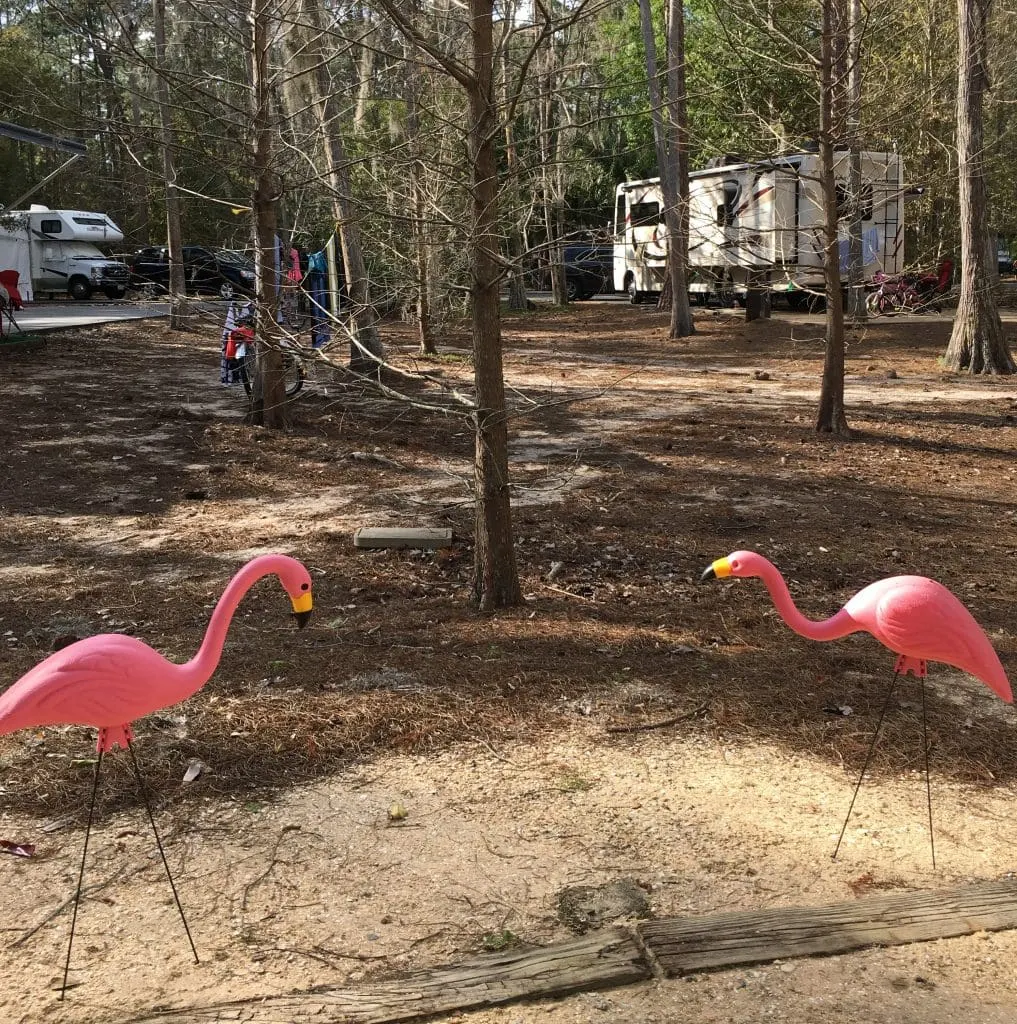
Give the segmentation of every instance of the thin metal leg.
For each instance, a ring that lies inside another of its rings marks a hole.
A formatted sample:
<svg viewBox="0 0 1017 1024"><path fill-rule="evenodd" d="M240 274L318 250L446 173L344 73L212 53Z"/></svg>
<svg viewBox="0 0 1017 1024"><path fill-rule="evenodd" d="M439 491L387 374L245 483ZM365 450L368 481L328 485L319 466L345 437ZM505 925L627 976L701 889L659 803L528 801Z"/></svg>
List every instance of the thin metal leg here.
<svg viewBox="0 0 1017 1024"><path fill-rule="evenodd" d="M921 678L923 740L924 761L926 784L929 827L933 871L936 867L931 792L931 785L929 763L929 748L927 730L926 697L925 677Z"/></svg>
<svg viewBox="0 0 1017 1024"><path fill-rule="evenodd" d="M196 964L200 962L191 934L163 848L147 793L147 788L142 777L132 743L128 741L127 745L140 791L147 811L156 841L166 872L176 905L182 921Z"/></svg>
<svg viewBox="0 0 1017 1024"><path fill-rule="evenodd" d="M60 995L60 1001L64 999L66 990L74 935L79 905L91 826L93 821L97 791L103 755L101 748L97 754L89 811L76 891L74 899L71 925Z"/></svg>
<svg viewBox="0 0 1017 1024"><path fill-rule="evenodd" d="M887 710L894 691L899 674L895 672L888 691L864 762L856 784L849 808L831 859L836 859L842 841L863 779L869 763Z"/></svg>

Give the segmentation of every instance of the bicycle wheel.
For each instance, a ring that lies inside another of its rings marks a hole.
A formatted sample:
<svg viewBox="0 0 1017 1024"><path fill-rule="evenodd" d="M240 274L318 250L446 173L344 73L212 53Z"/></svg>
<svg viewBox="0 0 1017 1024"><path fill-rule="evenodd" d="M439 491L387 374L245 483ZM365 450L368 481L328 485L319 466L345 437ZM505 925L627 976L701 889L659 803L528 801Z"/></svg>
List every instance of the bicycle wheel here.
<svg viewBox="0 0 1017 1024"><path fill-rule="evenodd" d="M301 391L305 381L305 372L302 360L294 354L283 351L282 355L286 397L292 398ZM247 394L251 396L253 389L253 382L256 370L256 357L252 345L248 347L241 365L241 377Z"/></svg>
<svg viewBox="0 0 1017 1024"><path fill-rule="evenodd" d="M283 366L287 397L294 397L303 387L305 380L305 373L303 363L298 355L283 352Z"/></svg>

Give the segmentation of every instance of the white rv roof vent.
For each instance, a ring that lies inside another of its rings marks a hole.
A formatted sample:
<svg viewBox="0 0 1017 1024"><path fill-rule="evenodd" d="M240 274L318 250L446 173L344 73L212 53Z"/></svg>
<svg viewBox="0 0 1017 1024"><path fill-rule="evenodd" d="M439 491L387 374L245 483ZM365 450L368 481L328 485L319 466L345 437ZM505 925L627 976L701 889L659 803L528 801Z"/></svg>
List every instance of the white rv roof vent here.
<svg viewBox="0 0 1017 1024"><path fill-rule="evenodd" d="M28 212L47 212L51 209L47 206L39 204L31 204Z"/></svg>

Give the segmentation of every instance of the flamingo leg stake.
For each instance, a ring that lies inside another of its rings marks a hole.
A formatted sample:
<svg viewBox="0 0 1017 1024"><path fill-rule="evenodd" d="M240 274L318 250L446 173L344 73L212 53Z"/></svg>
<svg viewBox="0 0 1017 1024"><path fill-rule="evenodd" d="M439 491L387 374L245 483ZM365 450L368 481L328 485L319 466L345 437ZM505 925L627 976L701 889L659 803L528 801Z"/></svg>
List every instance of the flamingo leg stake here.
<svg viewBox="0 0 1017 1024"><path fill-rule="evenodd" d="M930 841L933 870L936 870L933 821L931 789L931 781L929 767L929 749L927 724L925 679L923 675L921 679L922 709L923 741L924 762L926 781L927 801Z"/></svg>
<svg viewBox="0 0 1017 1024"><path fill-rule="evenodd" d="M865 759L857 780L846 816L831 859L836 860L857 796L876 745L883 721L891 700L900 673L895 671L883 704L880 713ZM933 849L933 867L935 867L934 848Z"/></svg>
<svg viewBox="0 0 1017 1024"><path fill-rule="evenodd" d="M65 995L75 928L83 881L84 871L91 827L93 819L99 778L100 774L103 752L101 747L98 752L93 780L93 784L85 835L76 891L74 897L69 939L60 996L61 1002Z"/></svg>
<svg viewBox="0 0 1017 1024"><path fill-rule="evenodd" d="M128 742L128 750L136 778L152 828L174 899L177 908L193 954L195 965L200 962L190 930L179 897L156 824L146 785L143 779L135 752L133 744Z"/></svg>
<svg viewBox="0 0 1017 1024"><path fill-rule="evenodd" d="M214 609L203 641L194 658L183 664L172 663L137 638L121 634L103 634L81 640L53 653L0 694L0 736L22 729L65 724L98 727L96 767L71 925L71 932L60 997L64 998L103 754L120 746L129 752L148 815L196 963L198 957L163 848L132 743L131 721L189 698L207 682L218 665L230 621L243 596L260 578L276 574L290 599L298 627L305 626L312 612L311 578L305 566L287 555L273 554L255 557L233 577Z"/></svg>
<svg viewBox="0 0 1017 1024"><path fill-rule="evenodd" d="M828 642L864 630L897 655L894 676L848 812L849 818L898 676L913 672L923 683L923 726L930 833L932 829L931 783L928 768L928 747L924 682L929 660L947 663L979 679L1008 704L1014 702L1010 684L995 649L966 607L944 586L923 576L896 576L870 584L850 599L840 611L824 621L808 620L795 606L788 588L778 569L767 559L752 551L737 551L712 563L703 573L700 580L731 577L758 577L763 581L778 613L792 630L809 639ZM847 825L847 818L837 844L838 851Z"/></svg>

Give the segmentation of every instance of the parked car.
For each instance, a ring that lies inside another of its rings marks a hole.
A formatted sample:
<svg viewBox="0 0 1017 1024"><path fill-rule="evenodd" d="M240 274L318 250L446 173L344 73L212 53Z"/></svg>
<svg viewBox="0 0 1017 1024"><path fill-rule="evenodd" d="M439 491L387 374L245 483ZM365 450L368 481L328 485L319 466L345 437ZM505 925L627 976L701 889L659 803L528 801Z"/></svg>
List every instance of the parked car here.
<svg viewBox="0 0 1017 1024"><path fill-rule="evenodd" d="M235 294L253 295L255 288L255 270L253 262L241 253L230 250L198 246L183 246L183 256L187 292L194 294L214 294L224 298L232 298ZM131 288L153 287L160 290L168 290L169 280L168 248L156 246L139 249L128 258Z"/></svg>
<svg viewBox="0 0 1017 1024"><path fill-rule="evenodd" d="M613 291L613 266L614 252L612 245L575 244L566 246L564 250L564 263L567 293L570 300L586 300L597 294Z"/></svg>
<svg viewBox="0 0 1017 1024"><path fill-rule="evenodd" d="M1009 248L1005 245L1001 243L998 247L997 257L998 265L998 271L1001 276L1009 276L1017 271L1017 262L1012 259Z"/></svg>

